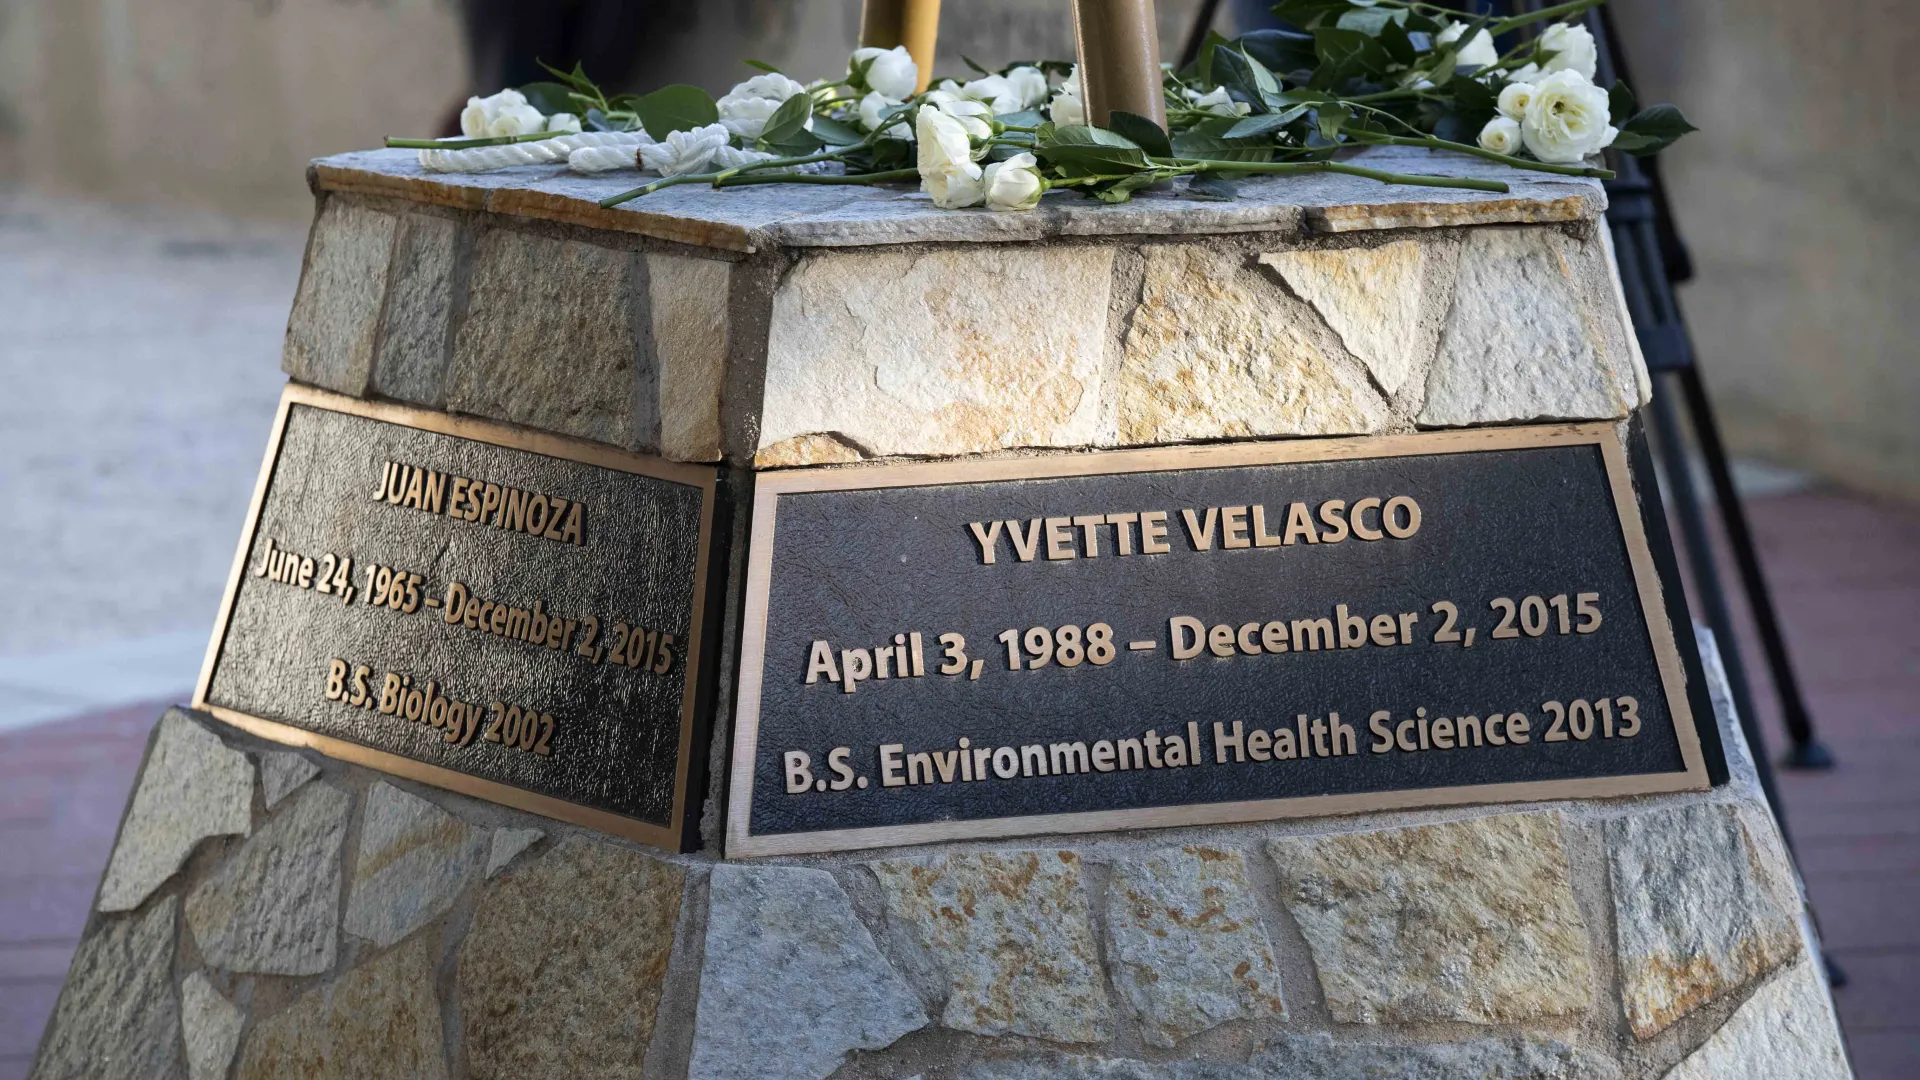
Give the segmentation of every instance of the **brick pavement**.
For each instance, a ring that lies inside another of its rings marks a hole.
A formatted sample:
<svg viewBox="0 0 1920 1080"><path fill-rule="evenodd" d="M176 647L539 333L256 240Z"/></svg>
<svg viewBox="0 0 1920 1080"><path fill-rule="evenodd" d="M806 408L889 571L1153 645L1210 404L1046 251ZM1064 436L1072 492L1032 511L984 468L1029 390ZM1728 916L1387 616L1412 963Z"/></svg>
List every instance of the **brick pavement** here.
<svg viewBox="0 0 1920 1080"><path fill-rule="evenodd" d="M1920 729L1913 704L1920 698L1920 637L1911 630L1910 615L1920 600L1920 510L1886 505L1826 490L1752 500L1749 508L1820 732L1842 764L1832 773L1782 773L1782 787L1804 874L1830 949L1853 980L1835 995L1861 1080L1907 1080L1920 1075L1920 788L1910 777L1920 766ZM11 856L0 864L0 932L0 1080L22 1077L73 950L149 731L162 706L154 703L0 735L0 848ZM1776 754L1785 741L1765 683L1754 688ZM1764 675L1758 654L1748 656L1749 671Z"/></svg>

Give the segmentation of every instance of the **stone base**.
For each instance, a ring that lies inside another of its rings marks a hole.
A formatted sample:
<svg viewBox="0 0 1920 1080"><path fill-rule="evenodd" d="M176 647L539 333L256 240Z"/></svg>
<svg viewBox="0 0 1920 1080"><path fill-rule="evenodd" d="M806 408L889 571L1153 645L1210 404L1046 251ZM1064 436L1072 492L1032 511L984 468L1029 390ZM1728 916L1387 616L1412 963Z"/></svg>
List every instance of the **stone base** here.
<svg viewBox="0 0 1920 1080"><path fill-rule="evenodd" d="M41 1078L350 1076L728 1078L1348 1078L1842 1078L1850 1075L1792 868L1764 806L1709 640L1702 642L1734 781L1712 793L1379 815L916 849L747 864L658 853L584 830L262 743L202 715L173 709L159 721L84 939L30 1075Z"/></svg>

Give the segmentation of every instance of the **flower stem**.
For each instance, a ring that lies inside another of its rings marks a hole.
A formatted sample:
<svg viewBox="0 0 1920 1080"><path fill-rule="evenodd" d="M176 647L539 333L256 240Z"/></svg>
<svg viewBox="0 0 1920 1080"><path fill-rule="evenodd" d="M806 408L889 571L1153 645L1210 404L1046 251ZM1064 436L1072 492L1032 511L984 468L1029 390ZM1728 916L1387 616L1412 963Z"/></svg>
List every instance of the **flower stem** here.
<svg viewBox="0 0 1920 1080"><path fill-rule="evenodd" d="M713 181L720 173L696 173L678 175L658 180L600 201L598 205L603 208L611 208L667 187L688 183Z"/></svg>
<svg viewBox="0 0 1920 1080"><path fill-rule="evenodd" d="M388 137L385 141L386 148L457 150L544 140L559 137L562 132L538 132L512 136L501 136L451 140Z"/></svg>
<svg viewBox="0 0 1920 1080"><path fill-rule="evenodd" d="M1244 162L1211 160L1193 161L1176 159L1183 172L1239 172L1269 175L1296 175L1327 172L1366 177L1383 183L1415 186L1449 188L1505 193L1510 190L1506 183L1495 180L1398 173L1331 161L1285 162Z"/></svg>
<svg viewBox="0 0 1920 1080"><path fill-rule="evenodd" d="M1571 1L1548 7L1523 15L1518 15L1492 23L1487 29L1496 37L1532 23L1580 13L1602 4L1606 0L1569 0Z"/></svg>
<svg viewBox="0 0 1920 1080"><path fill-rule="evenodd" d="M1348 131L1357 141L1372 144L1421 147L1458 152L1527 170L1564 175L1611 179L1615 175L1612 170L1583 166L1551 164L1498 153L1476 146L1430 137L1383 136Z"/></svg>
<svg viewBox="0 0 1920 1080"><path fill-rule="evenodd" d="M842 155L857 147L839 148L828 151L822 151L809 155L771 159L749 163L723 170L715 174L714 186L721 186L721 181L739 174L777 168L809 164L822 161L840 160Z"/></svg>
<svg viewBox="0 0 1920 1080"><path fill-rule="evenodd" d="M868 185L876 183L918 178L918 171L915 167L893 170L849 175L811 174L792 174L784 173L760 175L738 175L714 181L714 187L729 187L768 183L784 183L834 185Z"/></svg>

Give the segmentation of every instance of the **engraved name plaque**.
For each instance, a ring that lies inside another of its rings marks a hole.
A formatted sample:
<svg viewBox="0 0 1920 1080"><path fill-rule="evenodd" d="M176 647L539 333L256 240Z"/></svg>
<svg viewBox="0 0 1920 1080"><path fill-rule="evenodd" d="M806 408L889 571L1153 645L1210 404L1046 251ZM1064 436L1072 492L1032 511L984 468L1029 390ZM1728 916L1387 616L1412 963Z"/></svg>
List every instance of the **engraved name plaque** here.
<svg viewBox="0 0 1920 1080"><path fill-rule="evenodd" d="M728 815L728 856L772 855L963 838L1239 821L1410 806L1629 794L1706 787L1710 775L1686 685L1698 657L1677 647L1621 437L1612 425L1575 425L763 474L756 483Z"/></svg>
<svg viewBox="0 0 1920 1080"><path fill-rule="evenodd" d="M709 546L714 536L717 471L462 418L290 386L285 392L194 704L254 733L486 799L679 850L697 811L696 744L709 696L706 652Z"/></svg>

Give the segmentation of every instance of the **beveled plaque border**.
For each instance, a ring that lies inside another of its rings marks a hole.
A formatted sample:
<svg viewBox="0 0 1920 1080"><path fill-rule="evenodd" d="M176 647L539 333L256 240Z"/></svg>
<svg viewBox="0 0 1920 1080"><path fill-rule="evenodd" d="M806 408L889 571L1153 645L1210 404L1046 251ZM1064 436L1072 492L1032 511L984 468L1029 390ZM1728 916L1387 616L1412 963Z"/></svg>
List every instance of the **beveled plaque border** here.
<svg viewBox="0 0 1920 1080"><path fill-rule="evenodd" d="M758 474L752 511L731 765L725 855L730 858L776 856L969 839L1233 823L1435 806L1624 796L1706 789L1711 786L1678 649L1630 474L1620 425L1599 423L1468 429L1402 435L1201 445L962 461L792 470ZM757 754L774 526L781 494L1005 481L1587 445L1599 447L1685 769L1673 772L1137 808L757 835L751 832L753 773Z"/></svg>
<svg viewBox="0 0 1920 1080"><path fill-rule="evenodd" d="M193 695L192 706L262 738L292 746L311 748L327 756L488 801L680 852L688 835L688 800L700 796L691 790L700 699L705 680L709 581L718 481L718 467L675 462L559 435L388 402L367 401L289 381L283 391L214 628ZM207 697L283 441L289 415L296 404L696 487L702 495L671 819L667 827L562 799L212 704Z"/></svg>

